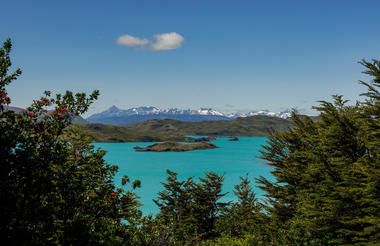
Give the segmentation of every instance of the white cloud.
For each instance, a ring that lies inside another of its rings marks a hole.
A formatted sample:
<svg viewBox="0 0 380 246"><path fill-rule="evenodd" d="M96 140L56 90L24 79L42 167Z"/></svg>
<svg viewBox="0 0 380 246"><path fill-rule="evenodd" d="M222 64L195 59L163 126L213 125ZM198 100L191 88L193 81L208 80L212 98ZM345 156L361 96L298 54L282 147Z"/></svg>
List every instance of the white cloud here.
<svg viewBox="0 0 380 246"><path fill-rule="evenodd" d="M125 46L136 49L157 51L170 50L177 49L181 47L183 42L184 42L184 38L179 34L175 32L169 32L171 33L166 33L153 35L153 37L148 39L149 38L140 38L129 35L128 34L120 36L116 41L117 45Z"/></svg>
<svg viewBox="0 0 380 246"><path fill-rule="evenodd" d="M131 47L142 46L149 44L149 40L147 39L141 39L137 37L133 37L133 36L126 34L128 35L123 35L118 38L116 42L118 45Z"/></svg>
<svg viewBox="0 0 380 246"><path fill-rule="evenodd" d="M158 51L163 50L170 50L180 48L184 40L184 39L180 34L173 32L169 33L167 33L154 35L155 42L152 43L152 45L153 49Z"/></svg>

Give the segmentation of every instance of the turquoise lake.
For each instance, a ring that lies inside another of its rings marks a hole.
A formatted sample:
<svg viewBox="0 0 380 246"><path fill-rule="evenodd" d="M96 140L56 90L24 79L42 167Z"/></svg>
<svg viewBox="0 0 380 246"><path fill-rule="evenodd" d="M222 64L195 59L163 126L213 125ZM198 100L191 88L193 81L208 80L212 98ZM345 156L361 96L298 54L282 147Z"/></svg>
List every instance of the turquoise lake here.
<svg viewBox="0 0 380 246"><path fill-rule="evenodd" d="M263 176L271 180L274 179L270 173L273 168L265 164L261 160L256 157L260 155L259 151L266 142L267 138L259 137L239 137L240 141L228 141L228 137L218 137L213 143L221 148L207 150L203 150L184 152L136 152L132 147L137 146L145 147L153 143L94 143L95 147L99 147L104 150L108 151L104 159L109 163L119 166L119 170L115 177L115 185L119 186L123 175L128 175L132 181L138 178L141 182L141 187L136 190L142 204L141 209L145 215L158 213L158 208L152 200L157 198L157 193L163 189L161 182L165 182L167 169L178 173L179 179L185 179L189 177L203 177L206 172L211 171L220 174L225 173L225 179L223 187L223 192L229 192L223 199L223 201L229 201L237 199L233 193L234 185L241 183L239 177L248 174L253 186L254 190L259 197L263 195L263 191L255 187L254 178Z"/></svg>

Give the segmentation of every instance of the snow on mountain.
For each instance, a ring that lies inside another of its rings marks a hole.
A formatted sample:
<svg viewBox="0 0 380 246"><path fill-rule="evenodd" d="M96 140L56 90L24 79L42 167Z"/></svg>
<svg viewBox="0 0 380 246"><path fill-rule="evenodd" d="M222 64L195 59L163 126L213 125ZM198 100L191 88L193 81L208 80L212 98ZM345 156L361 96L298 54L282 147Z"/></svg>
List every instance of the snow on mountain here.
<svg viewBox="0 0 380 246"><path fill-rule="evenodd" d="M171 108L167 109L160 109L152 106L146 107L137 107L123 110L116 107L117 106L113 106L108 109L100 113L92 115L86 119L92 123L98 123L116 125L128 125L129 123L138 122L144 121L152 119L172 119L184 121L196 121L219 120L229 120L229 118L222 113L217 111L210 108L201 108L196 110L186 109Z"/></svg>
<svg viewBox="0 0 380 246"><path fill-rule="evenodd" d="M244 117L248 117L258 115L268 116L281 118L286 119L290 117L292 112L290 109L286 109L286 110L279 112L272 112L268 110L253 111L246 113L230 113L225 115L230 118Z"/></svg>
<svg viewBox="0 0 380 246"><path fill-rule="evenodd" d="M279 112L279 113L278 117L286 119L291 117L292 111L291 109L286 109L286 110Z"/></svg>
<svg viewBox="0 0 380 246"><path fill-rule="evenodd" d="M196 110L171 108L167 109L160 109L151 106L147 107L140 107L132 108L124 110L117 108L115 105L100 113L96 114L90 116L89 119L95 119L107 117L116 117L136 115L155 115L159 114L176 115L205 115L226 116L222 113L217 111L210 108L201 108Z"/></svg>
<svg viewBox="0 0 380 246"><path fill-rule="evenodd" d="M197 110L191 110L193 111L192 114L207 115L211 115L226 116L222 113L217 111L210 108L201 108Z"/></svg>
<svg viewBox="0 0 380 246"><path fill-rule="evenodd" d="M272 112L268 110L253 111L246 113L233 113L225 114L215 110L211 108L202 108L194 110L190 109L180 109L176 108L160 109L152 106L136 107L124 110L117 107L114 105L106 110L102 112L97 114L92 115L87 119L94 121L98 119L116 117L121 117L134 116L141 115L139 116L168 115L177 115L200 116L219 116L219 119L228 118L233 119L239 117L247 117L256 115L260 115L276 117L287 119L291 116L291 110L288 109L284 111L278 112Z"/></svg>
<svg viewBox="0 0 380 246"><path fill-rule="evenodd" d="M268 110L262 110L254 112L252 112L248 113L248 116L261 115L268 116L277 117L285 119L289 118L291 116L291 112L293 112L289 109L283 111L275 113Z"/></svg>

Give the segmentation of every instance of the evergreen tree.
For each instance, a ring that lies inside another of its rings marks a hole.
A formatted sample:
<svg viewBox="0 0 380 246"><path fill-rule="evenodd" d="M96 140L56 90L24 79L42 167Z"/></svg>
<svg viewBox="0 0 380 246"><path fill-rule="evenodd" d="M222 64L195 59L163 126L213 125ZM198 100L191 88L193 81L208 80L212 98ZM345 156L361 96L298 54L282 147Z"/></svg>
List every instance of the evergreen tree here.
<svg viewBox="0 0 380 246"><path fill-rule="evenodd" d="M158 193L158 199L154 201L160 209L158 219L165 227L160 229L165 233L162 235L160 241L162 241L164 246L168 241L170 236L174 235L175 239L181 241L186 241L189 237L195 233L193 225L195 221L192 221L190 206L192 202L191 191L193 184L192 178L190 178L185 181L178 181L177 173L167 170L168 177L167 179L167 183L162 183L164 190Z"/></svg>
<svg viewBox="0 0 380 246"><path fill-rule="evenodd" d="M216 236L214 231L216 223L216 219L222 209L227 206L227 203L219 202L219 199L226 195L226 193L222 194L222 186L224 179L224 175L220 176L212 172L207 172L205 178L199 178L200 183L195 184L192 190L191 190L193 201L191 208L192 208L192 212L191 216L195 217L196 223L197 232L202 238L207 238Z"/></svg>
<svg viewBox="0 0 380 246"><path fill-rule="evenodd" d="M196 184L191 177L185 181L177 181L177 173L167 170L168 175L167 183L163 183L165 190L159 193L158 199L153 201L160 207L160 212L157 217L157 221L162 221L165 226L162 230L166 230L166 240L162 240L168 244L170 237L174 237L177 242L181 244L187 244L215 236L215 231L216 219L222 208L227 205L217 201L226 194L221 194L222 183L225 175L220 176L212 172L206 173L206 178L199 178L200 182Z"/></svg>
<svg viewBox="0 0 380 246"><path fill-rule="evenodd" d="M308 117L293 113L292 118L294 124L293 128L281 133L273 132L262 155L274 168L272 174L276 177L276 181L272 182L262 177L258 181L266 192L270 203L266 208L270 215L273 223L279 228L283 228L290 231L283 237L279 235L278 241L287 240L292 243L329 244L362 244L379 241L379 176L379 93L377 89L379 85L379 61L375 60L371 63L362 61L368 70L364 72L376 78L369 84L362 82L368 89L366 101L349 107L341 96L334 96L334 103L322 101L319 107L314 108L320 112L320 119L314 122Z"/></svg>
<svg viewBox="0 0 380 246"><path fill-rule="evenodd" d="M263 235L265 230L266 216L262 210L262 204L258 200L256 196L251 187L251 182L248 178L248 174L244 177L240 177L241 181L239 185L234 186L235 190L234 193L239 201L232 203L223 210L222 215L218 219L218 229L221 234L226 234L230 236L237 237L241 237L247 234Z"/></svg>

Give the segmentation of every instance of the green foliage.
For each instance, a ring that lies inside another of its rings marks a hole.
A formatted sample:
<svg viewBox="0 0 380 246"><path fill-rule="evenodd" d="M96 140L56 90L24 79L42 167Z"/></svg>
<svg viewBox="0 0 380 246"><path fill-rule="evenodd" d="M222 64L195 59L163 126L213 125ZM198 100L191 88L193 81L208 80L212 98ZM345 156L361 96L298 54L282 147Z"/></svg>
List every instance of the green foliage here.
<svg viewBox="0 0 380 246"><path fill-rule="evenodd" d="M380 162L379 149L380 143L379 132L380 126L379 93L377 89L380 85L380 72L379 61L368 62L364 61L360 62L368 69L365 73L375 77L371 83L360 82L368 88L368 92L363 94L367 98L365 102L358 103L354 106L346 106L347 101L343 100L342 96L334 96L334 103L322 101L319 107L315 107L320 113L320 120L315 122L307 117L301 117L294 113L292 117L295 127L285 132L273 132L262 154L264 159L270 162L276 169L272 172L276 179L273 183L262 177L258 181L266 192L271 205L266 207L276 228L283 228L294 232L290 243L295 244L310 238L307 242L312 245L325 244L356 244L360 245L380 241ZM283 241L281 234L277 232L278 242Z"/></svg>
<svg viewBox="0 0 380 246"><path fill-rule="evenodd" d="M177 177L177 173L167 170L168 176L167 183L163 183L164 191L160 192L158 199L153 201L160 207L160 213L156 216L163 226L162 232L166 232L161 240L165 245L172 240L176 241L181 244L188 244L196 242L200 239L215 237L215 227L218 214L227 204L217 201L226 194L221 194L222 184L224 177L211 172L207 173L205 178L199 178L200 183L196 183L192 177L184 181L178 181Z"/></svg>
<svg viewBox="0 0 380 246"><path fill-rule="evenodd" d="M268 216L264 213L262 204L258 200L251 187L248 174L244 177L240 177L241 181L240 185L235 185L235 189L234 193L238 199L237 202L231 203L224 209L218 219L217 228L220 234L227 235L231 237L241 237L247 234L254 234L257 239L266 237L266 228L265 226L268 222Z"/></svg>
<svg viewBox="0 0 380 246"><path fill-rule="evenodd" d="M236 202L223 203L219 201L225 194L221 194L224 177L211 172L197 182L192 177L179 182L177 173L167 170L168 177L163 189L155 202L161 211L155 218L142 215L138 208L140 204L134 190L142 184L137 180L132 182L128 176L123 176L122 187L129 185L129 189L115 188L113 180L117 167L104 162L105 152L90 145L93 139L81 126L70 126L73 120L85 112L93 101L97 99L99 92L95 91L90 95L68 92L54 96L48 91L23 112L17 113L6 109L11 102L6 92L6 87L21 74L21 69L9 74L11 66L10 53L12 44L8 39L0 50L0 238L2 243L9 245L240 245L378 245L380 241L380 147L380 61L376 60L359 62L366 68L365 74L374 77L370 83L360 81L367 89L364 101L350 107L340 95L333 96L334 102L321 101L319 106L314 108L320 112L319 121L292 113L292 128L282 131L291 124L276 118L270 119L274 127L262 152L262 157L274 167L275 182L260 177L257 181L266 193L265 201L259 202L252 190L248 176L242 177L240 184L235 186ZM241 135L258 134L263 124L268 124L268 118L258 117L225 122L187 123L172 120L148 121L129 129L98 125L92 125L86 128L109 132L99 137L112 141L109 133L115 134L115 141L124 140L116 137L122 135L128 139L155 141L171 134L214 135ZM180 136L169 137L192 141ZM153 128L157 134L152 137Z"/></svg>
<svg viewBox="0 0 380 246"><path fill-rule="evenodd" d="M5 86L9 84L14 80L16 80L18 76L20 76L22 72L20 68L18 68L13 72L9 74L9 69L11 68L12 64L10 57L10 53L12 48L11 40L9 39L4 42L2 49L1 47L0 50L0 93L4 93L5 91ZM10 101L7 103L6 104L10 103ZM3 102L0 104L4 104Z"/></svg>
<svg viewBox="0 0 380 246"><path fill-rule="evenodd" d="M117 245L132 242L135 223L140 220L141 214L137 209L139 204L135 195L132 190L114 189L113 178L118 167L107 164L104 160L105 151L95 149L90 145L91 139L78 127L67 128L71 123L72 118L85 112L98 95L99 91L94 91L91 95L87 96L83 93L74 94L70 92L52 97L50 92L45 92L44 96L34 102L26 111L16 114L12 111L5 111L5 106L11 102L4 87L17 78L22 72L18 69L9 75L7 73L11 65L9 54L12 45L8 39L0 50L0 94L2 98L0 112L0 228L1 242L6 245Z"/></svg>
<svg viewBox="0 0 380 246"><path fill-rule="evenodd" d="M232 246L255 246L264 245L262 241L258 240L254 234L244 234L246 235L242 235L239 237L233 237L224 235L215 239L211 240L201 241L200 240L199 245L204 246Z"/></svg>

